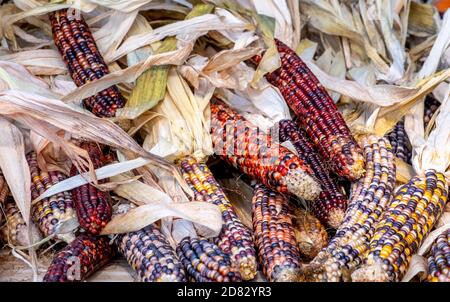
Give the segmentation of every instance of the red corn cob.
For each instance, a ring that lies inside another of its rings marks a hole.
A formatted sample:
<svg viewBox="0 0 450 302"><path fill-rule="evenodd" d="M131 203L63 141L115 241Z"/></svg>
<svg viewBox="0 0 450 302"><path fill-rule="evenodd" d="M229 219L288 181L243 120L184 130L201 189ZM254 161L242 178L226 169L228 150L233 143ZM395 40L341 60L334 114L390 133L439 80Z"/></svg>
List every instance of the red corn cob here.
<svg viewBox="0 0 450 302"><path fill-rule="evenodd" d="M82 229L95 235L99 234L105 225L111 220L112 214L112 207L109 193L100 190L90 184L86 184L72 190L72 195L79 222ZM82 142L80 146L82 148L88 152L95 169L100 168L103 164L104 161L102 152L97 144L90 142ZM78 174L77 168L73 165L70 172L71 176L74 176ZM101 183L108 181L106 179L98 182Z"/></svg>
<svg viewBox="0 0 450 302"><path fill-rule="evenodd" d="M306 65L293 50L278 40L275 40L281 59L281 67L275 71L266 75L267 80L279 89L290 108L294 111L298 118L301 125L306 131L323 157L330 165L339 176L352 180L358 179L363 175L364 159L360 148L352 136L350 131L337 107L325 89ZM259 64L261 57L258 56L253 59Z"/></svg>
<svg viewBox="0 0 450 302"><path fill-rule="evenodd" d="M289 140L293 144L297 151L299 158L305 162L310 167L314 177L318 180L321 185L322 191L318 199L312 204L312 208L314 215L323 223L328 225L333 228L339 227L344 217L347 204L347 200L331 177L320 156L316 151L303 129L298 128L294 121L288 120L283 120L279 122L280 143Z"/></svg>
<svg viewBox="0 0 450 302"><path fill-rule="evenodd" d="M284 147L273 141L271 136L261 131L230 108L220 101L214 100L211 106L211 131L215 152L235 167L252 177L256 178L268 187L281 193L291 193L302 199L311 200L315 200L319 195L321 190L319 184L309 175L312 171L301 159Z"/></svg>
<svg viewBox="0 0 450 302"><path fill-rule="evenodd" d="M85 280L88 277L110 261L114 255L114 250L111 246L107 237L96 237L89 234L81 234L62 250L56 254L43 279L44 282L72 282Z"/></svg>
<svg viewBox="0 0 450 302"><path fill-rule="evenodd" d="M69 73L77 86L81 86L85 84L100 79L110 71L98 49L88 26L81 15L76 13L73 9L69 10L65 9L50 13L49 18L51 23L54 42L63 58L67 66ZM125 101L119 90L116 86L112 86L99 92L95 95L84 100L85 106L96 115L100 117L110 117L115 116L116 110L125 106Z"/></svg>

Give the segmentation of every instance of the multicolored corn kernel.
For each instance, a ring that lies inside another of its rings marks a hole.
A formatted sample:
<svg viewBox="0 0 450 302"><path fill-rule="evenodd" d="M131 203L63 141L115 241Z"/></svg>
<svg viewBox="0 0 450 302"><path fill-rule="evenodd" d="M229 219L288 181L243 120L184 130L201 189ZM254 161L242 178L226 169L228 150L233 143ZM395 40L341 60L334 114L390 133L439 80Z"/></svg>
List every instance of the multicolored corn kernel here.
<svg viewBox="0 0 450 302"><path fill-rule="evenodd" d="M237 282L242 281L238 268L233 265L230 256L222 251L218 246L204 239L193 238L185 237L178 245L176 250L180 260L186 270L189 280L193 282Z"/></svg>
<svg viewBox="0 0 450 302"><path fill-rule="evenodd" d="M426 129L433 116L440 106L440 102L438 101L434 98L428 95L425 101L424 121L424 128Z"/></svg>
<svg viewBox="0 0 450 302"><path fill-rule="evenodd" d="M94 235L98 235L101 231L111 219L112 215L112 206L110 196L108 192L102 191L91 184L88 183L72 190L72 196L78 219L81 228ZM81 142L80 147L87 151L95 169L102 167L105 162L100 148L96 143L90 142ZM75 165L73 165L70 172L71 177L77 175L78 171ZM105 179L98 182L101 184L106 182L109 180Z"/></svg>
<svg viewBox="0 0 450 302"><path fill-rule="evenodd" d="M58 49L64 61L73 80L78 87L90 82L96 81L109 73L108 67L98 49L89 28L80 12L73 9L68 10L64 9L49 14L52 30L54 42ZM112 86L99 92L95 95L84 100L84 103L88 110L100 117L111 117L115 116L116 110L125 106L125 100L116 86Z"/></svg>
<svg viewBox="0 0 450 302"><path fill-rule="evenodd" d="M26 246L30 245L30 242L26 223L20 211L12 197L8 197L0 206L0 211L4 213L5 215L6 224L1 228L1 234L3 241L11 244L15 246Z"/></svg>
<svg viewBox="0 0 450 302"><path fill-rule="evenodd" d="M185 282L186 278L183 266L179 261L174 250L156 225L150 225L138 231L124 234L120 234L116 237L115 242L119 251L127 260L127 261L143 282Z"/></svg>
<svg viewBox="0 0 450 302"><path fill-rule="evenodd" d="M350 281L349 273L358 267L362 262L365 254L369 248L369 243L375 231L376 225L381 215L392 199L394 193L396 178L395 156L387 138L382 138L372 135L362 137L360 144L364 149L364 154L366 159L365 174L352 188L349 204L343 223L337 230L335 235L330 241L326 248L322 250L312 262L313 266L317 263L322 269L315 276L318 281L336 282L341 281Z"/></svg>
<svg viewBox="0 0 450 302"><path fill-rule="evenodd" d="M301 263L291 215L293 210L287 198L279 193L273 191L262 185L258 185L255 190L252 202L252 214L254 237L258 252L258 258L264 275L269 282L279 282L296 281Z"/></svg>
<svg viewBox="0 0 450 302"><path fill-rule="evenodd" d="M392 131L385 135L389 140L391 145L392 145L395 156L400 159L407 163L411 164L412 150L411 145L404 126L404 119L403 119L397 123Z"/></svg>
<svg viewBox="0 0 450 302"><path fill-rule="evenodd" d="M76 219L76 213L75 211L71 193L69 191L65 191L41 200L32 206L31 213L34 220L45 237L49 236L55 233L62 222L67 221L72 219ZM54 171L45 172L40 169L37 160L37 156L35 152L31 152L26 155L31 175L31 196L32 200L36 199L47 190L58 183L66 179L66 176L60 172Z"/></svg>
<svg viewBox="0 0 450 302"><path fill-rule="evenodd" d="M443 212L447 200L448 188L444 174L428 169L423 175L414 177L399 189L383 213L375 228L374 233L370 240L369 247L361 267L352 274L352 280L357 281L400 281L408 269L412 255L416 252Z"/></svg>
<svg viewBox="0 0 450 302"><path fill-rule="evenodd" d="M86 280L86 278L108 263L114 257L114 250L110 244L108 237L89 235L91 234L82 233L68 245L56 254L43 279L44 282L74 282Z"/></svg>
<svg viewBox="0 0 450 302"><path fill-rule="evenodd" d="M242 224L235 211L231 203L207 166L203 163L198 163L193 157L186 157L178 162L184 179L194 193L195 199L211 203L217 205L221 209L223 223L222 230L214 242L228 255L230 255L232 261L239 268L240 274L244 280L250 280L254 278L257 270L256 257L256 253L253 244L252 235L250 230Z"/></svg>
<svg viewBox="0 0 450 302"><path fill-rule="evenodd" d="M295 52L276 38L275 40L281 60L281 67L275 71L266 75L267 80L273 85L279 89L287 103L297 116L301 127L305 129L315 146L326 161L338 175L350 180L358 180L364 173L364 159L361 148L357 144L336 105L326 90L311 71ZM258 56L253 59L259 64L262 57Z"/></svg>
<svg viewBox="0 0 450 302"><path fill-rule="evenodd" d="M438 236L432 246L427 258L428 264L428 273L427 280L430 282L450 282L450 228L443 233Z"/></svg>
<svg viewBox="0 0 450 302"><path fill-rule="evenodd" d="M309 175L313 172L300 158L286 148L273 140L270 134L265 133L245 119L222 102L216 99L211 103L211 134L215 153L242 172L256 179L269 188L282 193L290 193L302 199L309 200L315 200L319 195L321 191L320 185Z"/></svg>
<svg viewBox="0 0 450 302"><path fill-rule="evenodd" d="M295 236L298 246L301 258L304 260L309 261L313 259L328 243L328 235L325 228L318 219L303 209L298 208L293 211L292 218L292 222L294 229Z"/></svg>
<svg viewBox="0 0 450 302"><path fill-rule="evenodd" d="M347 204L347 200L335 182L331 177L329 171L327 170L322 158L316 151L312 143L303 129L299 128L296 123L291 120L283 120L278 123L280 142L290 141L296 149L299 158L305 162L310 168L313 176L317 179L321 186L322 191L319 196L319 198L312 203L312 211L317 218L323 223L333 228L337 228L343 221Z"/></svg>

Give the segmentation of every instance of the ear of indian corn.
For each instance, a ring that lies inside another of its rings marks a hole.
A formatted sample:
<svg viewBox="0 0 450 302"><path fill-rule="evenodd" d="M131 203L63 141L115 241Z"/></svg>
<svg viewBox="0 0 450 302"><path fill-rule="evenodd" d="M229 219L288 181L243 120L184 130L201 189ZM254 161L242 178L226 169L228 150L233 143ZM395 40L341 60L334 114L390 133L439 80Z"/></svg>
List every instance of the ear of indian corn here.
<svg viewBox="0 0 450 302"><path fill-rule="evenodd" d="M255 190L252 202L252 215L255 243L257 247L259 263L262 267L263 274L269 282L279 282L296 281L301 263L300 262L300 257L291 216L293 210L286 197L277 192L271 190L262 185L258 185Z"/></svg>
<svg viewBox="0 0 450 302"><path fill-rule="evenodd" d="M343 222L337 230L335 235L330 241L326 248L322 250L312 262L313 264L317 263L323 269L317 273L316 279L319 281L338 282L349 278L349 272L357 268L361 263L365 253L369 247L369 242L374 233L377 221L393 197L396 179L395 156L387 138L382 138L372 135L362 137L360 143L364 149L364 153L366 160L365 170L366 170L365 176L358 181L352 188L348 209Z"/></svg>
<svg viewBox="0 0 450 302"><path fill-rule="evenodd" d="M279 134L280 142L290 141L296 149L299 157L302 160L309 166L314 176L320 184L322 191L319 196L319 198L312 203L312 210L315 216L323 223L333 228L337 228L341 224L344 217L347 206L347 200L331 177L329 172L326 168L321 157L316 151L310 140L304 130L297 127L296 123L291 120L283 120L278 123L279 129Z"/></svg>
<svg viewBox="0 0 450 302"><path fill-rule="evenodd" d="M277 39L275 40L281 60L281 67L275 71L266 75L267 80L273 85L279 89L287 103L297 116L300 124L306 131L323 157L330 165L339 176L352 180L358 179L363 175L364 159L362 155L362 151L352 136L350 131L338 109L331 97L312 72L294 51ZM254 60L258 63L262 57L256 56Z"/></svg>
<svg viewBox="0 0 450 302"><path fill-rule="evenodd" d="M440 102L428 95L425 101L424 121L424 128L426 129L433 116L440 106Z"/></svg>
<svg viewBox="0 0 450 302"><path fill-rule="evenodd" d="M410 142L405 129L404 123L404 119L401 119L395 126L393 130L386 135L389 140L391 145L392 145L395 156L400 159L407 163L411 163L412 152Z"/></svg>
<svg viewBox="0 0 450 302"><path fill-rule="evenodd" d="M292 222L294 227L294 231L300 254L301 258L307 261L312 260L328 243L328 235L324 227L317 218L312 215L305 210L298 208L293 212Z"/></svg>
<svg viewBox="0 0 450 302"><path fill-rule="evenodd" d="M115 243L119 251L127 260L127 261L143 282L182 282L186 281L184 269L180 262L174 250L156 225L152 224L138 231L124 234L120 234L115 238Z"/></svg>
<svg viewBox="0 0 450 302"><path fill-rule="evenodd" d="M444 174L428 169L423 176L414 177L397 191L392 201L387 207L376 226L374 233L370 241L369 247L362 266L352 274L352 280L357 281L400 281L408 269L412 255L416 252L442 213L447 202L448 188Z"/></svg>
<svg viewBox="0 0 450 302"><path fill-rule="evenodd" d="M1 206L5 216L6 223L1 230L2 232L2 237L4 242L7 242L15 246L28 246L30 243L27 227L22 215L13 198L8 197Z"/></svg>
<svg viewBox="0 0 450 302"><path fill-rule="evenodd" d="M435 240L428 255L427 262L428 260L428 273L427 280L431 282L450 282L450 228L443 233L438 236Z"/></svg>
<svg viewBox="0 0 450 302"><path fill-rule="evenodd" d="M89 235L91 234L82 233L68 245L56 254L43 279L44 282L70 282L83 281L92 274L109 262L114 257L114 250L110 244L108 237Z"/></svg>
<svg viewBox="0 0 450 302"><path fill-rule="evenodd" d="M238 268L233 265L229 254L224 252L216 245L204 239L185 237L177 246L177 253L181 262L185 268L190 281L199 282L236 282L241 281L241 277Z"/></svg>
<svg viewBox="0 0 450 302"><path fill-rule="evenodd" d="M1 204L5 201L7 196L9 192L9 189L5 179L2 174L1 169L0 171L0 204Z"/></svg>
<svg viewBox="0 0 450 302"><path fill-rule="evenodd" d="M99 79L109 73L108 67L98 49L88 26L82 17L80 12L73 9L68 10L64 9L49 14L52 30L54 42L58 49L68 69L69 73L77 86L81 86L85 84ZM116 86L112 86L99 92L95 95L84 100L85 107L99 117L110 117L114 116L118 108L122 108L125 104L125 100Z"/></svg>
<svg viewBox="0 0 450 302"><path fill-rule="evenodd" d="M309 174L313 172L300 158L281 145L277 142L273 141L271 135L262 131L246 120L222 102L218 100L213 100L211 107L211 134L215 153L219 155L225 160L244 173L256 179L268 187L281 193L290 193L300 198L307 200L315 200L319 195L321 191L320 185Z"/></svg>
<svg viewBox="0 0 450 302"><path fill-rule="evenodd" d="M241 277L245 280L250 280L254 278L256 274L257 267L251 231L242 224L229 200L209 169L204 163L200 163L191 157L186 157L177 163L181 168L183 178L195 194L195 199L211 203L217 205L221 209L223 223L222 230L216 240L216 244L228 255L230 255L231 259L239 269Z"/></svg>
<svg viewBox="0 0 450 302"><path fill-rule="evenodd" d="M41 200L32 206L32 210L31 213L34 220L45 237L49 236L55 233L62 222L72 219L76 219L76 215L71 194L69 191L65 191ZM60 172L55 171L45 172L38 167L37 156L35 152L31 152L26 155L31 175L31 193L32 201L38 197L51 187L66 179L66 176Z"/></svg>
<svg viewBox="0 0 450 302"><path fill-rule="evenodd" d="M82 228L86 231L94 235L98 235L105 226L111 219L112 215L112 208L111 199L109 193L101 190L88 183L72 190L72 195L80 226ZM87 151L93 164L95 169L102 167L104 162L102 151L96 143L90 142L81 142L80 147ZM74 176L78 174L77 168L73 165L70 172L71 176ZM106 182L107 178L99 182L100 184Z"/></svg>

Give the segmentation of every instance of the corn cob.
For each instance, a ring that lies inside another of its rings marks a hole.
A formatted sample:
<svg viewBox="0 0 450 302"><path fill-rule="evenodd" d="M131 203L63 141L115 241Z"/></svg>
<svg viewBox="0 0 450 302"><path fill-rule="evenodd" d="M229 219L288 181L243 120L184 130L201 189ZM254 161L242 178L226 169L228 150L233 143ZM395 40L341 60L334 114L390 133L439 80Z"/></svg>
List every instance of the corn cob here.
<svg viewBox="0 0 450 302"><path fill-rule="evenodd" d="M4 203L9 192L9 189L5 179L3 176L1 170L0 172L0 204Z"/></svg>
<svg viewBox="0 0 450 302"><path fill-rule="evenodd" d="M315 200L319 195L321 191L320 186L309 174L311 170L301 159L284 147L273 141L271 135L264 133L230 108L220 101L214 100L211 106L211 133L215 152L232 165L251 177L255 178L269 188L282 193L291 193L302 199L311 200Z"/></svg>
<svg viewBox="0 0 450 302"><path fill-rule="evenodd" d="M316 77L294 51L280 41L275 40L281 59L281 67L275 71L266 75L268 81L279 89L287 103L297 116L300 124L306 131L323 157L330 165L339 176L352 180L358 179L363 175L364 159L360 148L352 136L351 133L337 107L326 90L320 83ZM262 57L258 56L254 58L258 64L260 61Z"/></svg>
<svg viewBox="0 0 450 302"><path fill-rule="evenodd" d="M72 10L63 9L49 14L52 30L54 42L58 49L68 69L69 73L77 86L81 86L85 84L99 79L109 73L108 67L98 49L88 26L81 15ZM99 92L95 95L84 100L84 103L88 110L100 117L111 117L115 116L116 110L125 106L125 100L116 86L112 86Z"/></svg>
<svg viewBox="0 0 450 302"><path fill-rule="evenodd" d="M3 210L1 210L5 213L6 225L2 229L2 237L4 241L16 246L28 246L30 243L27 227L22 215L14 200L9 196L2 205Z"/></svg>
<svg viewBox="0 0 450 302"><path fill-rule="evenodd" d="M392 145L395 156L400 159L407 163L411 163L412 152L411 145L404 126L404 119L403 119L397 123L392 131L385 136L389 139L391 145Z"/></svg>
<svg viewBox="0 0 450 302"><path fill-rule="evenodd" d="M31 213L34 220L45 237L54 234L61 222L76 218L76 214L74 209L72 197L70 192L64 191L48 198L45 198L33 205ZM37 161L37 156L35 152L31 152L26 155L31 175L31 196L33 200L38 197L51 187L64 180L67 177L60 172L45 172L40 170Z"/></svg>
<svg viewBox="0 0 450 302"><path fill-rule="evenodd" d="M228 253L224 252L217 246L204 239L185 237L177 246L177 253L181 262L185 268L190 281L199 282L236 282L241 281L241 277L239 271L232 263Z"/></svg>
<svg viewBox="0 0 450 302"><path fill-rule="evenodd" d="M230 255L232 261L239 269L241 275L244 280L250 280L255 277L257 268L254 246L253 247L252 235L249 229L243 225L236 214L234 209L221 187L217 182L209 169L204 163L198 163L193 157L187 157L178 162L181 168L183 176L186 182L193 191L196 199L211 203L217 205L221 209L223 223L222 230L216 240L216 244L228 255Z"/></svg>
<svg viewBox="0 0 450 302"><path fill-rule="evenodd" d="M111 220L112 212L112 207L109 193L102 191L90 184L86 184L72 190L72 195L80 226L80 227L94 235L99 234L105 225ZM104 161L102 152L98 145L92 142L82 142L80 146L82 148L88 152L95 169L99 168L103 165ZM78 174L77 168L73 165L70 172L71 176L74 176ZM106 179L98 182L101 183L108 181Z"/></svg>
<svg viewBox="0 0 450 302"><path fill-rule="evenodd" d="M116 237L115 242L120 253L124 256L143 282L182 282L186 281L184 269L178 260L175 252L170 245L159 229L156 225L150 225L138 231L125 234L121 234Z"/></svg>
<svg viewBox="0 0 450 302"><path fill-rule="evenodd" d="M314 177L319 181L322 189L318 199L312 203L312 210L315 216L323 223L328 225L333 228L337 228L341 223L343 219L347 205L347 200L331 177L320 156L315 149L304 130L297 127L297 125L292 120L283 120L278 123L279 129L279 134L280 142L290 141L296 149L299 157L302 160L310 167Z"/></svg>
<svg viewBox="0 0 450 302"><path fill-rule="evenodd" d="M293 212L292 222L294 227L295 237L298 245L301 258L307 261L309 261L315 257L328 243L328 235L324 227L317 218L310 214L306 211L302 209L298 208Z"/></svg>
<svg viewBox="0 0 450 302"><path fill-rule="evenodd" d="M369 249L364 259L364 264L352 274L352 279L356 281L400 281L407 270L412 256L418 249L433 227L435 223L443 212L447 199L447 183L444 175L434 170L426 170L424 176L413 177L410 181L399 189L394 198L382 215L376 226L374 233L370 241Z"/></svg>
<svg viewBox="0 0 450 302"><path fill-rule="evenodd" d="M72 282L84 280L99 269L108 263L114 257L114 251L109 242L108 237L98 237L85 233L79 234L79 236L63 249L57 253L47 270L46 274L43 279L44 282Z"/></svg>
<svg viewBox="0 0 450 302"><path fill-rule="evenodd" d="M424 128L426 129L433 116L440 106L440 102L435 99L431 97L427 97L425 101L424 123Z"/></svg>
<svg viewBox="0 0 450 302"><path fill-rule="evenodd" d="M258 185L255 190L252 201L253 225L255 242L258 252L258 258L261 265L263 273L268 281L273 282L277 282L296 281L300 266L300 257L292 221L291 219L292 209L287 198L280 194L270 190L262 185Z"/></svg>
<svg viewBox="0 0 450 302"><path fill-rule="evenodd" d="M365 176L358 181L352 189L349 205L343 223L337 230L335 235L330 241L326 248L322 250L312 262L318 264L323 270L316 273L316 280L336 282L349 277L347 273L355 269L361 264L364 253L369 249L369 241L374 232L376 224L384 210L392 198L395 186L396 176L395 158L391 147L387 138L380 138L373 135L362 137L361 144L364 149L364 154L366 159Z"/></svg>
<svg viewBox="0 0 450 302"><path fill-rule="evenodd" d="M450 282L450 228L447 231L438 236L432 246L428 256L428 275L427 280L431 282Z"/></svg>

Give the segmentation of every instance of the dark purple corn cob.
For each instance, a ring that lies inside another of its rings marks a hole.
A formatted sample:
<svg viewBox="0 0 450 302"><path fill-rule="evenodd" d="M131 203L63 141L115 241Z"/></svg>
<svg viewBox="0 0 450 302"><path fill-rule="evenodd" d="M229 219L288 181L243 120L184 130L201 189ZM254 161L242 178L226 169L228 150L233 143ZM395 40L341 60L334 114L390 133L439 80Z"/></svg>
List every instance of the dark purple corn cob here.
<svg viewBox="0 0 450 302"><path fill-rule="evenodd" d="M273 85L279 89L290 108L294 111L298 118L300 124L306 131L320 153L338 175L350 180L357 180L364 174L364 159L361 148L357 144L336 105L326 90L311 71L295 52L280 41L276 39L275 41L281 58L281 67L275 71L266 75L267 80ZM254 59L258 64L262 58L257 55Z"/></svg>
<svg viewBox="0 0 450 302"><path fill-rule="evenodd" d="M121 234L116 237L115 242L120 253L125 257L132 268L143 282L185 282L186 278L183 266L179 261L175 252L157 226L152 224L138 231L125 234Z"/></svg>
<svg viewBox="0 0 450 302"><path fill-rule="evenodd" d="M333 228L337 228L343 220L347 206L347 200L331 177L323 162L321 157L316 151L304 130L300 129L293 120L283 120L279 122L279 132L280 142L290 141L296 149L299 157L302 160L309 166L314 176L320 183L322 190L318 199L312 203L312 208L314 215L323 223Z"/></svg>
<svg viewBox="0 0 450 302"><path fill-rule="evenodd" d="M107 237L98 237L87 234L81 234L62 250L57 253L48 269L46 274L43 279L44 282L73 282L85 280L85 279L109 262L114 257L114 251L110 244Z"/></svg>
<svg viewBox="0 0 450 302"><path fill-rule="evenodd" d="M218 246L204 239L192 238L186 237L177 245L177 253L181 262L185 268L190 280L196 282L238 282L242 280L238 268L233 265L230 256L222 251Z"/></svg>
<svg viewBox="0 0 450 302"><path fill-rule="evenodd" d="M82 228L86 231L94 235L98 235L101 231L111 219L112 215L112 210L111 199L109 193L100 190L88 183L72 190L72 195L80 226ZM82 148L88 152L95 169L102 167L104 162L102 151L96 143L90 142L82 142L80 146ZM70 172L71 176L74 176L78 174L77 168L73 165ZM107 179L103 180L98 183L103 183L107 181Z"/></svg>
<svg viewBox="0 0 450 302"><path fill-rule="evenodd" d="M433 98L429 96L428 96L425 101L424 121L424 126L426 129L428 125L435 112L437 111L440 106L440 102Z"/></svg>
<svg viewBox="0 0 450 302"><path fill-rule="evenodd" d="M71 76L77 86L81 86L85 84L99 79L109 73L108 67L98 49L88 26L79 12L72 10L63 9L49 14L52 30L54 42L61 54ZM85 105L91 112L100 117L111 117L115 116L116 110L125 106L125 100L116 86L112 86L99 92L95 95L84 100Z"/></svg>
<svg viewBox="0 0 450 302"><path fill-rule="evenodd" d="M395 156L400 159L407 163L411 164L412 151L409 139L405 130L404 123L404 119L400 120L395 126L393 130L386 135L393 149Z"/></svg>

